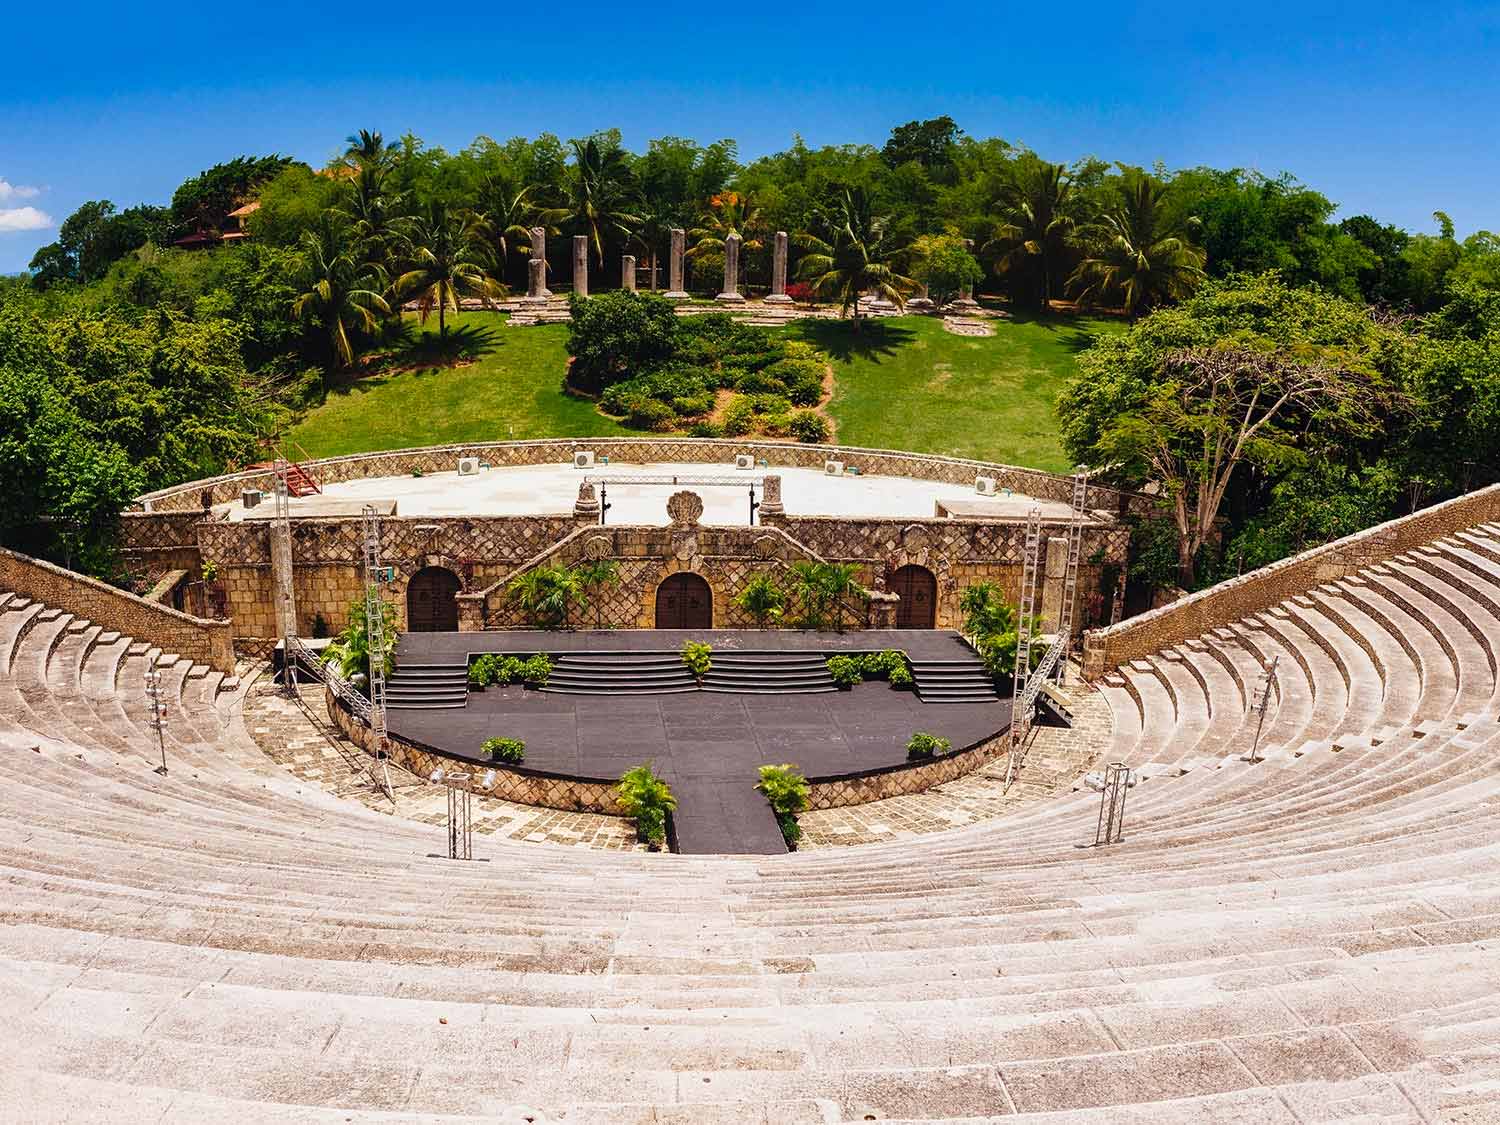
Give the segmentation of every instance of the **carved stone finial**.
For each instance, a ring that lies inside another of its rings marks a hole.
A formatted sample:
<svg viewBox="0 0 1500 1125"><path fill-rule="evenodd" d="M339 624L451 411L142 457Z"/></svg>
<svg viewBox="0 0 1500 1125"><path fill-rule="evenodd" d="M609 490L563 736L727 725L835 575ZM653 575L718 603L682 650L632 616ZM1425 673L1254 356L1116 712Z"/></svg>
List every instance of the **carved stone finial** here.
<svg viewBox="0 0 1500 1125"><path fill-rule="evenodd" d="M667 501L667 513L674 527L691 527L697 525L704 511L704 506L701 496L690 490L683 490L673 494Z"/></svg>
<svg viewBox="0 0 1500 1125"><path fill-rule="evenodd" d="M575 518L584 521L597 522L601 511L600 503L594 485L586 481L580 482L578 497L575 503L574 512Z"/></svg>

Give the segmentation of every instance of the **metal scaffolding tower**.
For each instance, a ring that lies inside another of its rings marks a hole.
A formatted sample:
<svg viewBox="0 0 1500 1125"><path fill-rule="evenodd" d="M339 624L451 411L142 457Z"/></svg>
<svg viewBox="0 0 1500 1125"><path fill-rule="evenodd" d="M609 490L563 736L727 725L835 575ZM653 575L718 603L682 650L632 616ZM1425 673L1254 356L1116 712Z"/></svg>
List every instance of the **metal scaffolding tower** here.
<svg viewBox="0 0 1500 1125"><path fill-rule="evenodd" d="M1262 733L1270 696L1275 679L1277 665L1279 661L1278 653L1267 667L1258 702L1255 706L1259 714L1251 750L1245 760L1253 764L1258 762L1258 748Z"/></svg>
<svg viewBox="0 0 1500 1125"><path fill-rule="evenodd" d="M1132 771L1122 763L1111 763L1106 768L1101 795L1101 803L1096 826L1095 846L1117 843L1122 839L1123 819L1127 792L1132 780Z"/></svg>
<svg viewBox="0 0 1500 1125"><path fill-rule="evenodd" d="M283 686L289 696L296 693L296 660L294 656L294 643L297 639L295 591L292 570L289 504L289 463L282 457L275 461L274 507L271 543L274 596L277 602L278 622L282 642Z"/></svg>
<svg viewBox="0 0 1500 1125"><path fill-rule="evenodd" d="M472 861L472 800L471 785L472 775L468 773L446 773L440 770L435 773L433 780L442 783L447 790L449 859Z"/></svg>
<svg viewBox="0 0 1500 1125"><path fill-rule="evenodd" d="M167 707L162 687L162 678L160 669L154 666L145 673L145 690L148 705L149 725L156 734L161 755L161 764L153 771L165 777L168 771L165 753L164 735L167 724Z"/></svg>
<svg viewBox="0 0 1500 1125"><path fill-rule="evenodd" d="M387 765L389 742L386 719L386 662L388 647L384 617L384 603L380 586L391 578L390 570L382 565L380 557L380 522L377 510L372 504L363 507L363 547L365 578L365 606L367 641L369 662L370 726L376 749L375 757L381 764L387 796L392 794Z"/></svg>
<svg viewBox="0 0 1500 1125"><path fill-rule="evenodd" d="M1067 538L1067 558L1063 594L1057 629L1061 648L1056 662L1060 682L1065 678L1067 661L1071 649L1083 530L1087 512L1086 504L1088 475L1086 469L1075 473L1070 520Z"/></svg>

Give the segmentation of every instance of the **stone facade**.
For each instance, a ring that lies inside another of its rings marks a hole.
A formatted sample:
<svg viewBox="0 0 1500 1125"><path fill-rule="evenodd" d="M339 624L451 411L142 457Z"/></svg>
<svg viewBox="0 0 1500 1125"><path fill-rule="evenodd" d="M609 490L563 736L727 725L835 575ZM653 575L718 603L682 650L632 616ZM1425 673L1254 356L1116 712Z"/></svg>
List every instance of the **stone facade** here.
<svg viewBox="0 0 1500 1125"><path fill-rule="evenodd" d="M66 611L108 629L158 646L165 652L174 653L227 674L234 671L234 654L230 622L200 619L55 565L0 548L0 588Z"/></svg>
<svg viewBox="0 0 1500 1125"><path fill-rule="evenodd" d="M1115 667L1267 609L1284 600L1464 528L1500 519L1500 485L1495 485L1339 539L1195 593L1117 625L1089 631L1085 636L1083 673L1088 680L1098 679Z"/></svg>

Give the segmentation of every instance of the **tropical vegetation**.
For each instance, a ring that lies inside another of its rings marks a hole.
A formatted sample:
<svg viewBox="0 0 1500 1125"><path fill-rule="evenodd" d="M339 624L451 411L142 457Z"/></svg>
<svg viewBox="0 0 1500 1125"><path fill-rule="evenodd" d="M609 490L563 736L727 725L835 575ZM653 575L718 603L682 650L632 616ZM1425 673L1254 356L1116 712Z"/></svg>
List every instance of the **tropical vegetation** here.
<svg viewBox="0 0 1500 1125"><path fill-rule="evenodd" d="M639 839L653 849L660 850L666 843L667 816L677 808L677 802L668 784L654 773L651 762L647 762L623 772L616 789L617 799L623 814L635 820Z"/></svg>

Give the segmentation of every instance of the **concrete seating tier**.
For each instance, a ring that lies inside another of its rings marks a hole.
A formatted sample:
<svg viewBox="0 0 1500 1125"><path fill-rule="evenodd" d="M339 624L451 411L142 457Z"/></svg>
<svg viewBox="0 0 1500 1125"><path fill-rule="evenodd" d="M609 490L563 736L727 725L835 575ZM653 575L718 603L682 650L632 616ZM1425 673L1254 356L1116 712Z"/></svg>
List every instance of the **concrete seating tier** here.
<svg viewBox="0 0 1500 1125"><path fill-rule="evenodd" d="M240 683L51 608L0 594L0 995L9 1026L0 1102L35 1120L457 1120L702 1123L903 1121L1250 1122L1485 1120L1500 1081L1500 847L1496 642L1500 635L1500 532L1481 527L1122 669L1101 687L1118 718L1112 751L1146 778L1130 792L1124 842L1090 850L1098 797L1078 791L969 828L882 844L769 858L638 855L476 839L477 863L447 862L442 827L393 819L305 788L262 757L244 729ZM170 699L166 776L144 704L145 673L158 666ZM1278 664L1263 716L1256 710L1269 661ZM1258 730L1262 763L1240 762Z"/></svg>

